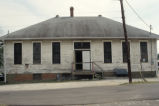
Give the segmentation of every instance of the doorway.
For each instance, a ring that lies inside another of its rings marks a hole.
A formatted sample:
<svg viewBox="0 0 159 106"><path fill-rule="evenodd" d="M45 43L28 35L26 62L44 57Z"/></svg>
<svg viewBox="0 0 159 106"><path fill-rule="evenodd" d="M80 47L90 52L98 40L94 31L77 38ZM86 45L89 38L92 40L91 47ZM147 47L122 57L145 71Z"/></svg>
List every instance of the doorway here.
<svg viewBox="0 0 159 106"><path fill-rule="evenodd" d="M75 53L75 60L76 70L82 70L83 69L82 58L82 51L80 51L76 50Z"/></svg>
<svg viewBox="0 0 159 106"><path fill-rule="evenodd" d="M80 71L84 70L87 71L91 70L91 62L90 51L86 50L75 50L75 62L76 70Z"/></svg>
<svg viewBox="0 0 159 106"><path fill-rule="evenodd" d="M75 57L75 67L77 71L82 71L91 70L91 57L90 52L91 54L90 49L90 42L74 42Z"/></svg>

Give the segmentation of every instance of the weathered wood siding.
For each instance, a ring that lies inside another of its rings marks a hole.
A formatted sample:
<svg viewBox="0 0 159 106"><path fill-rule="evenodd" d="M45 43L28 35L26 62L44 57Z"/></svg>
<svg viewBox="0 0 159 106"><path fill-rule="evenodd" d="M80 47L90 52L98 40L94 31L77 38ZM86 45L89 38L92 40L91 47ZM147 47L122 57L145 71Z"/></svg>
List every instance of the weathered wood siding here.
<svg viewBox="0 0 159 106"><path fill-rule="evenodd" d="M112 39L114 40L59 40L60 43L61 41L61 64L52 64L52 42L56 41L58 40L46 40L40 41L41 43L41 64L37 65L33 65L33 45L32 43L37 41L6 41L5 44L5 60L6 64L5 68L9 74L14 73L14 74L19 73L70 73L72 68L72 62L74 62L74 51L73 42L76 41L90 41L91 45L91 60L97 63L103 70L107 72L111 72L114 68L127 68L127 64L123 63L122 54L122 40L116 39ZM157 49L156 40L152 40L152 52L151 49L151 40L142 40L148 42L148 63L143 63L143 71L155 71L157 66ZM141 69L140 64L140 41L143 41L141 40L130 40L131 61L132 67L132 71L138 71ZM22 42L22 65L14 65L14 43L17 42ZM104 55L103 42L106 41L111 41L112 43L112 63L104 63ZM26 68L25 64L29 64L29 68ZM96 66L94 70L99 70ZM151 60L151 52L152 54L152 63Z"/></svg>

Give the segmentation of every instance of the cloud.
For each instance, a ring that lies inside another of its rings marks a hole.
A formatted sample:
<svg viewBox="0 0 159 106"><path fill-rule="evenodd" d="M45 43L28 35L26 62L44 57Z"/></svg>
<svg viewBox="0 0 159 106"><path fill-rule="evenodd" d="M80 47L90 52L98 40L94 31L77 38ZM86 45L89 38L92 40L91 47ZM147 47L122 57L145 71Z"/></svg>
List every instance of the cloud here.
<svg viewBox="0 0 159 106"><path fill-rule="evenodd" d="M35 15L41 15L39 11L36 7L33 6L31 2L28 1L30 0L4 0L0 2L1 6L4 6L2 7L1 7L2 9L5 5L5 7L9 8L20 9L22 8L29 11L31 13ZM24 13L25 15L25 10ZM22 12L21 14L23 14Z"/></svg>
<svg viewBox="0 0 159 106"><path fill-rule="evenodd" d="M0 3L0 17L1 15L0 21L1 25L6 29L8 29L12 31L40 22L53 17L58 14L61 16L69 16L69 7L74 5L75 9L75 16L96 16L100 14L104 16L112 19L117 21L121 21L120 2L117 0L1 0ZM159 35L159 27L158 23L159 15L155 11L159 10L158 3L159 5L159 0L137 0L139 1L133 0L127 0L135 9L140 15L148 24L152 24L154 28L153 32L158 33ZM124 3L126 16L126 22L131 25L142 29L149 30L136 16L128 6Z"/></svg>
<svg viewBox="0 0 159 106"><path fill-rule="evenodd" d="M0 35L3 35L4 33L4 31L2 27L0 27Z"/></svg>
<svg viewBox="0 0 159 106"><path fill-rule="evenodd" d="M9 29L12 33L14 31L22 28L36 23L42 21L42 19L37 12L32 12L36 10L34 9L30 9L32 8L28 7L28 3L27 5L25 1L25 3L21 1L22 2L17 2L17 0L15 0L15 3L14 0L6 0L4 1L0 1L0 14L1 12L0 17L1 17L0 20L0 24L2 25L0 25L4 30L6 34ZM0 35L2 35L1 33Z"/></svg>

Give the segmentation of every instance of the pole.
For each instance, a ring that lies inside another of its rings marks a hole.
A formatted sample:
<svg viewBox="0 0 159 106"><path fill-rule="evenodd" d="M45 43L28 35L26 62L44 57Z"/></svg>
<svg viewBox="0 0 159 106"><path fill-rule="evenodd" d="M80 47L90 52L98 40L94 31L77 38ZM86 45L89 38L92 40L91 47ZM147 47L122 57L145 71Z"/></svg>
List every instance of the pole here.
<svg viewBox="0 0 159 106"><path fill-rule="evenodd" d="M120 0L121 9L122 19L123 23L123 27L125 39L126 46L127 54L127 59L128 73L129 83L132 83L131 68L130 55L130 50L128 42L127 32L125 20L125 17L123 4L123 0Z"/></svg>
<svg viewBox="0 0 159 106"><path fill-rule="evenodd" d="M6 70L5 66L6 68L5 64L6 66L5 61L6 63L5 58L5 41L3 41L3 47L2 45L3 49L3 65L4 77L4 81L5 85L7 81L6 74Z"/></svg>
<svg viewBox="0 0 159 106"><path fill-rule="evenodd" d="M153 66L152 61L152 38L151 41L151 72L152 70L152 64ZM151 35L152 25L150 25L149 29L150 27L150 37Z"/></svg>
<svg viewBox="0 0 159 106"><path fill-rule="evenodd" d="M150 36L152 32L152 25L150 25L149 29L150 27Z"/></svg>

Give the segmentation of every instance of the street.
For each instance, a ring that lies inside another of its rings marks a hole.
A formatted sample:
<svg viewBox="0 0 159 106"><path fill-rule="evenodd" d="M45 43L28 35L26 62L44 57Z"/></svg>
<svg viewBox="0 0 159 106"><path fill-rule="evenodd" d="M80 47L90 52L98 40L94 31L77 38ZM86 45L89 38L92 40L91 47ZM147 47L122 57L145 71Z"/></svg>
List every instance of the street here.
<svg viewBox="0 0 159 106"><path fill-rule="evenodd" d="M90 106L98 104L102 104L100 105L103 106L107 104L109 106L117 106L120 104L127 103L131 106L135 106L135 103L141 104L146 103L144 106L149 106L148 104L152 105L153 106L151 103L154 103L154 105L159 103L159 83L153 83L149 84L137 84L127 85L111 86L91 87L81 88L63 89L47 90L27 91L10 91L0 92L0 104L17 105L82 105L84 104ZM134 105L130 105L130 103L134 104ZM148 101L148 103L147 102L144 101Z"/></svg>

